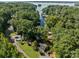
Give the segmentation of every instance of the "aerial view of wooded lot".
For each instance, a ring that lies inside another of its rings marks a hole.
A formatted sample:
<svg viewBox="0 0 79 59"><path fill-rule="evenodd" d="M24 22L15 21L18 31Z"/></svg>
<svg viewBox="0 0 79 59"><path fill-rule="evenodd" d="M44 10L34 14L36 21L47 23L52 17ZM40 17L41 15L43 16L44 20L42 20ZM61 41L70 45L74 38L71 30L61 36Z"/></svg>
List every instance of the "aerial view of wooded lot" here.
<svg viewBox="0 0 79 59"><path fill-rule="evenodd" d="M79 56L79 2L52 2L40 2L42 1L37 2L31 1L27 1L29 2L0 2L0 58L78 58Z"/></svg>

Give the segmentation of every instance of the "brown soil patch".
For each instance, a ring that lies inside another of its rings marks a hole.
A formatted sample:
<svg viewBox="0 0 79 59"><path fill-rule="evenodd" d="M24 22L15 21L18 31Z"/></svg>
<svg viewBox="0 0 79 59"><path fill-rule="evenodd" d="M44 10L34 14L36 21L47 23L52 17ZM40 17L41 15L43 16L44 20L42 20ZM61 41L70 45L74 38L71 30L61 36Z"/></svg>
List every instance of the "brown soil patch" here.
<svg viewBox="0 0 79 59"><path fill-rule="evenodd" d="M56 58L56 52L52 52L49 56L52 58Z"/></svg>

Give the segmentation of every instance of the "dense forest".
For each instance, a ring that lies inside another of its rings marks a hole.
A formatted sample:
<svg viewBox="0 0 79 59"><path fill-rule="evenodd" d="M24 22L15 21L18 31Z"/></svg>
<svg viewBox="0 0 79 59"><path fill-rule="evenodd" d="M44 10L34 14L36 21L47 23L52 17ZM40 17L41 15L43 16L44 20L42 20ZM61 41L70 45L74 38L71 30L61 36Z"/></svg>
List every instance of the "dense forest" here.
<svg viewBox="0 0 79 59"><path fill-rule="evenodd" d="M12 2L10 3L0 3L0 48L1 46L0 53L0 57L6 58L7 57L13 57L11 58L16 57L22 57L20 58L25 57L23 54L18 51L16 46L13 45L13 42L10 42L10 40L11 34L16 33L18 34L16 35L21 35L23 37L21 41L20 40L21 44L21 45L26 44L23 42L28 42L26 43L34 49L32 50L34 50L40 53L40 55L48 54L50 56L51 53L53 58L55 57L58 58L58 57L61 58L74 58L79 57L79 8L75 7L63 6L55 5L51 5L43 9L43 13L45 21L45 22L44 26L40 26L39 23L39 12L36 10L37 6L29 3L18 2L12 3ZM13 28L13 30L8 30L8 29L11 25ZM41 48L41 44L42 46L44 47L42 48ZM39 50L42 49L43 51ZM44 46L43 46L44 44L46 45ZM29 51L28 55L30 53ZM19 42L18 40L17 42Z"/></svg>
<svg viewBox="0 0 79 59"><path fill-rule="evenodd" d="M51 50L55 52L56 52L56 56L59 57L66 57L66 58L70 57L74 58L75 57L79 57L79 8L72 7L66 6L51 6L53 5L49 6L44 9L43 8L43 12L47 15L45 20L46 24L46 26L48 29L48 30L52 32L52 39L51 44L52 42L52 46Z"/></svg>
<svg viewBox="0 0 79 59"><path fill-rule="evenodd" d="M37 26L37 22L39 21L38 18L39 20L39 15L37 11L36 10L36 6L32 4L28 3L25 3L18 2L14 3L0 3L0 33L1 31L0 37L1 35L0 40L1 38L0 45L0 49L1 47L0 52L0 57L21 57L21 54L17 51L16 47L13 46L12 43L9 42L9 38L11 33L16 32L19 34L25 36L23 37L27 36L29 38L31 34L29 36L26 34L31 33L31 31L35 28L33 27ZM9 26L13 26L14 28L14 30L8 31L7 30Z"/></svg>

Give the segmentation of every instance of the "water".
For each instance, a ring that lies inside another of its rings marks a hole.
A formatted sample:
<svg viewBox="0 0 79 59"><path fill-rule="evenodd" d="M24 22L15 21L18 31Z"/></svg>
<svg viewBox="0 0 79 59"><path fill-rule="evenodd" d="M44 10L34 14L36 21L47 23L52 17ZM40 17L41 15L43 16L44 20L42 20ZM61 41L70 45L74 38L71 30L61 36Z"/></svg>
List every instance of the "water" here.
<svg viewBox="0 0 79 59"><path fill-rule="evenodd" d="M44 26L44 21L45 21L43 16L41 14L39 21L40 19L40 26Z"/></svg>
<svg viewBox="0 0 79 59"><path fill-rule="evenodd" d="M32 4L37 5L37 11L39 12L40 18L39 17L40 22L40 26L44 26L44 18L42 14L42 9L50 5L63 5L74 6L74 3L51 3L53 2L49 3L34 3L32 1ZM38 4L42 5L40 6L38 6Z"/></svg>

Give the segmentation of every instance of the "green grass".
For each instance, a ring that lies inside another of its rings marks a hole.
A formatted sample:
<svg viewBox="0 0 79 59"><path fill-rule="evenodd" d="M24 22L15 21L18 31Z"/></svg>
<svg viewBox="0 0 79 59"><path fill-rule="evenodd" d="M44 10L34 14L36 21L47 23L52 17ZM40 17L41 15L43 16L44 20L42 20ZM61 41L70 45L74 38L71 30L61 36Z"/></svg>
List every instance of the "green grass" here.
<svg viewBox="0 0 79 59"><path fill-rule="evenodd" d="M28 46L28 45L25 41L23 46L22 44L21 46L21 42L19 42L20 47L21 47L26 54L31 58L36 58L40 56L40 53L36 51L30 46Z"/></svg>

